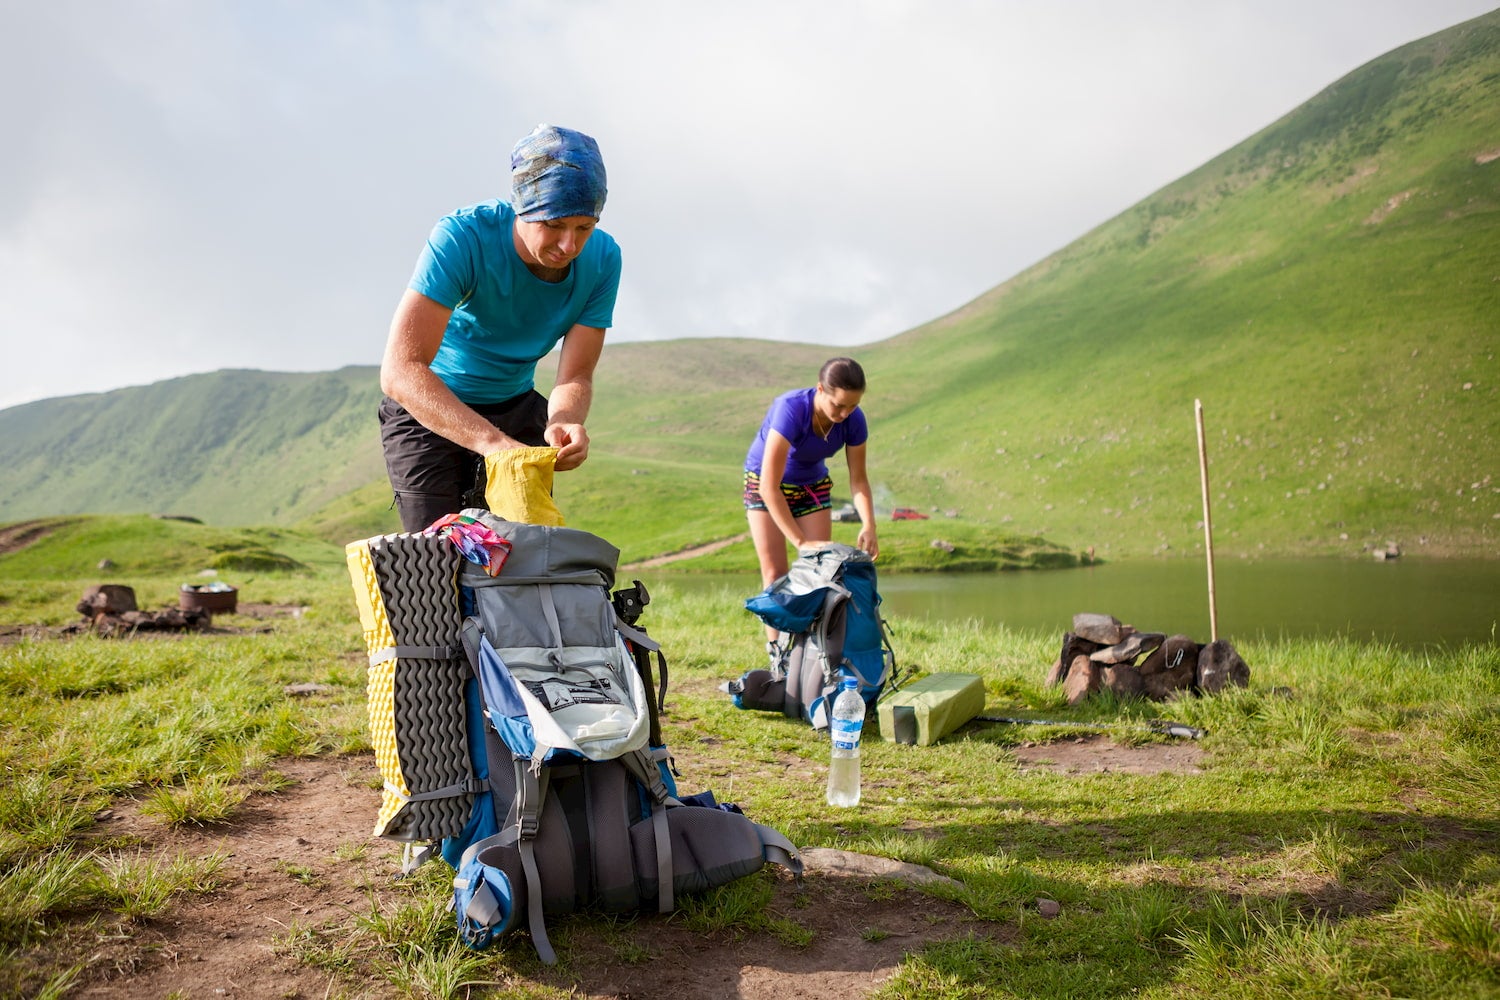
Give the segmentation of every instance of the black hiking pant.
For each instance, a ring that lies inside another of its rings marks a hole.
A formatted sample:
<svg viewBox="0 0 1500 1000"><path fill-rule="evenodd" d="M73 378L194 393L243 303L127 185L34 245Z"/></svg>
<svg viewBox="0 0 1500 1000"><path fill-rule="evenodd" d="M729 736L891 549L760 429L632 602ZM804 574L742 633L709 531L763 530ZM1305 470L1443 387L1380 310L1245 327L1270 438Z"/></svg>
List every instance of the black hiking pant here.
<svg viewBox="0 0 1500 1000"><path fill-rule="evenodd" d="M486 475L484 457L480 456L429 430L398 403L386 396L379 407L382 448L395 500L405 532L419 532L444 515L470 507L488 508L485 498ZM527 446L543 446L548 406L546 398L534 390L495 404L469 404L472 409L506 434Z"/></svg>

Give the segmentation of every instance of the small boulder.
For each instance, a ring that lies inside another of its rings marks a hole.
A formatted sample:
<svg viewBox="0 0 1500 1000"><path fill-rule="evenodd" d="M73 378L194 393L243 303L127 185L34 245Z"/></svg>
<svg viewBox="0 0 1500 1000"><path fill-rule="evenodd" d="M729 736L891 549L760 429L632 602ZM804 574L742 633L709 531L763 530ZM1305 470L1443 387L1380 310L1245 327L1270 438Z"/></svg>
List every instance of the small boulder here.
<svg viewBox="0 0 1500 1000"><path fill-rule="evenodd" d="M77 611L86 617L93 618L100 614L118 615L138 610L134 589L125 585L102 584L89 586L84 592L76 607Z"/></svg>
<svg viewBox="0 0 1500 1000"><path fill-rule="evenodd" d="M1080 655L1073 660L1069 667L1064 685L1064 694L1069 705L1077 705L1099 690L1102 682L1100 665L1092 661L1089 657Z"/></svg>
<svg viewBox="0 0 1500 1000"><path fill-rule="evenodd" d="M1134 698L1142 696L1145 691L1144 679L1138 670L1130 664L1121 663L1101 667L1101 684L1120 698Z"/></svg>
<svg viewBox="0 0 1500 1000"><path fill-rule="evenodd" d="M1146 694L1154 700L1166 700L1177 693L1190 691L1194 685L1197 669L1197 660L1185 657L1174 665L1169 664L1157 672L1143 675Z"/></svg>
<svg viewBox="0 0 1500 1000"><path fill-rule="evenodd" d="M1059 665L1059 682L1065 679L1069 668L1076 658L1080 656L1086 657L1103 647L1098 643L1084 638L1072 632L1064 634L1057 664Z"/></svg>
<svg viewBox="0 0 1500 1000"><path fill-rule="evenodd" d="M1136 666L1143 675L1147 675L1159 672L1169 667L1177 667L1184 661L1196 664L1200 647L1191 637L1181 634L1174 634L1167 639Z"/></svg>
<svg viewBox="0 0 1500 1000"><path fill-rule="evenodd" d="M1227 640L1220 639L1212 642L1201 650L1196 665L1196 680L1198 688L1203 692L1215 693L1230 685L1244 687L1249 685L1249 667Z"/></svg>
<svg viewBox="0 0 1500 1000"><path fill-rule="evenodd" d="M1064 662L1060 657L1052 665L1049 670L1044 682L1045 686L1049 688L1054 687L1061 683L1064 675Z"/></svg>

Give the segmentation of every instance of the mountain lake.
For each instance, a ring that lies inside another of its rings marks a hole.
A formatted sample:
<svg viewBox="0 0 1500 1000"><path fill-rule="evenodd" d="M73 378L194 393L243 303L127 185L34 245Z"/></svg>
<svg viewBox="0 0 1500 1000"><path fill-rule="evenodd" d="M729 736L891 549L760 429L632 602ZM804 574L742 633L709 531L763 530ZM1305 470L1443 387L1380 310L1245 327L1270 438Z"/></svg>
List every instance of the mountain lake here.
<svg viewBox="0 0 1500 1000"><path fill-rule="evenodd" d="M1347 559L1222 560L1213 567L1218 636L1225 639L1294 638L1342 635L1356 640L1389 642L1409 648L1455 647L1464 643L1495 643L1500 619L1500 560L1423 560L1404 556L1392 560ZM886 620L910 617L954 621L974 620L1015 629L1062 633L1069 630L1075 612L1107 613L1144 631L1181 633L1206 643L1211 636L1207 565L1201 560L1121 562L1061 570L972 573L884 574L877 579ZM649 589L658 584L692 592L723 590L726 600L742 601L761 590L758 574L693 574L645 570L621 574L620 585L638 576Z"/></svg>

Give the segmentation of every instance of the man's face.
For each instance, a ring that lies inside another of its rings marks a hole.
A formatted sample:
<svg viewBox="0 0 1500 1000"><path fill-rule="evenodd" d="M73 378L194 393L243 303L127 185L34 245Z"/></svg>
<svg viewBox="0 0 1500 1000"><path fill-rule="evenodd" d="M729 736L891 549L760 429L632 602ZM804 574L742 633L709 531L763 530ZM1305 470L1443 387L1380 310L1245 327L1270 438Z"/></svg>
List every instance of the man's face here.
<svg viewBox="0 0 1500 1000"><path fill-rule="evenodd" d="M564 268L580 253L597 225L598 220L591 216L571 216L537 222L515 221L516 247L524 262L548 268Z"/></svg>

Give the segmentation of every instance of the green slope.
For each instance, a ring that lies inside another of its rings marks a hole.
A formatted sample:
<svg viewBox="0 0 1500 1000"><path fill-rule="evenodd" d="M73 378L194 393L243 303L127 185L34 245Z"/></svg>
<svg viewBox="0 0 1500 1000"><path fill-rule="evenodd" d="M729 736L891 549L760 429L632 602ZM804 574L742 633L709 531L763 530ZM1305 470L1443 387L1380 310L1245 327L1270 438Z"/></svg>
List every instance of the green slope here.
<svg viewBox="0 0 1500 1000"><path fill-rule="evenodd" d="M1281 120L956 312L905 334L849 352L824 346L709 339L607 346L598 377L590 463L558 480L558 499L571 524L605 533L635 559L739 533L738 463L768 401L777 391L808 382L831 353L855 353L870 372L871 473L883 502L954 513L963 521L1112 556L1197 553L1204 543L1193 400L1205 405L1216 550L1228 555L1357 553L1394 539L1410 553L1500 555L1500 485L1492 481L1500 418L1495 350L1500 312L1500 11L1398 49L1353 72ZM375 373L367 368L312 376L228 372L0 411L0 520L83 511L171 510L222 524L297 523L335 541L395 528L374 437Z"/></svg>
<svg viewBox="0 0 1500 1000"><path fill-rule="evenodd" d="M216 524L287 522L310 514L383 473L378 441L369 434L380 397L374 367L349 367L330 373L296 374L255 371L221 371L101 394L45 400L0 411L0 515L5 520L86 512L164 512L190 514Z"/></svg>
<svg viewBox="0 0 1500 1000"><path fill-rule="evenodd" d="M1142 203L954 316L880 346L870 357L880 371L922 384L926 398L893 407L887 421L925 460L901 464L891 478L902 492L922 491L997 512L1009 506L1024 528L1115 551L1179 550L1199 546L1201 513L1192 402L1201 397L1206 409L1216 532L1230 551L1346 551L1391 535L1411 547L1496 554L1496 489L1490 478L1500 422L1495 352L1500 296L1500 14L1495 13L1372 62L1255 137Z"/></svg>

